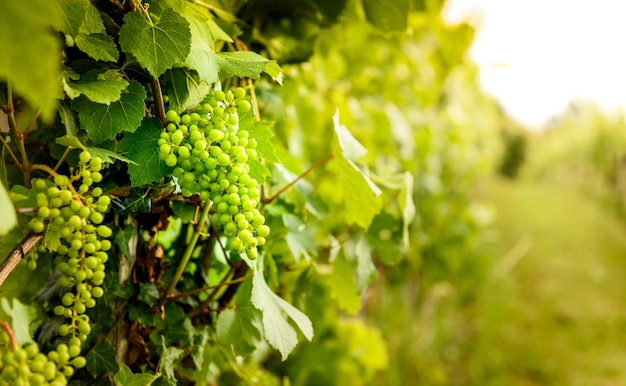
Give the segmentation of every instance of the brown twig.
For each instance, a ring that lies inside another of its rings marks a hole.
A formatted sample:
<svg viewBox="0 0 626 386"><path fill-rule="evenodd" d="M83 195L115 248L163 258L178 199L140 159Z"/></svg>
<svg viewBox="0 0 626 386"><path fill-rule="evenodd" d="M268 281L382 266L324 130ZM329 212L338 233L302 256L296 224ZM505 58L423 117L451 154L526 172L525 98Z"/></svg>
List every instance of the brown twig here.
<svg viewBox="0 0 626 386"><path fill-rule="evenodd" d="M0 328L4 329L8 336L13 350L17 350L19 346L18 345L13 332L10 326L7 322L3 321L0 321Z"/></svg>
<svg viewBox="0 0 626 386"><path fill-rule="evenodd" d="M267 204L271 203L279 197L283 193L294 185L300 180L327 161L334 157L334 154L330 154L319 160L305 171L288 184L279 190L271 196L263 199L263 203Z"/></svg>
<svg viewBox="0 0 626 386"><path fill-rule="evenodd" d="M15 268L26 254L32 250L43 237L43 233L37 233L29 232L24 238L11 252L7 258L0 265L0 287Z"/></svg>
<svg viewBox="0 0 626 386"><path fill-rule="evenodd" d="M159 79L155 77L151 77L150 79L154 100L157 116L161 121L163 127L166 121L166 115L165 111L163 95L162 94L162 90Z"/></svg>
<svg viewBox="0 0 626 386"><path fill-rule="evenodd" d="M175 295L170 295L167 300L173 301L177 300L183 297L189 296L201 293L206 291L236 284L246 280L254 277L253 273L235 279L223 282L218 284L197 289Z"/></svg>

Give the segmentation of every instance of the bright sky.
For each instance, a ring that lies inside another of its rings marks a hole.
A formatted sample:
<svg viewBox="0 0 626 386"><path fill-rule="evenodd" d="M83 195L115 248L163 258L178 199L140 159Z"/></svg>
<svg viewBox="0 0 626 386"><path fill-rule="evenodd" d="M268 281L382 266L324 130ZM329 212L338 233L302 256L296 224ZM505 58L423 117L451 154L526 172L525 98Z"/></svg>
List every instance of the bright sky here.
<svg viewBox="0 0 626 386"><path fill-rule="evenodd" d="M449 0L445 16L451 22L468 20L479 29L472 51L472 56L481 68L481 82L484 89L499 99L506 110L516 119L532 128L538 128L551 117L557 115L564 110L572 99L591 99L609 112L626 104L626 1L620 0Z"/></svg>

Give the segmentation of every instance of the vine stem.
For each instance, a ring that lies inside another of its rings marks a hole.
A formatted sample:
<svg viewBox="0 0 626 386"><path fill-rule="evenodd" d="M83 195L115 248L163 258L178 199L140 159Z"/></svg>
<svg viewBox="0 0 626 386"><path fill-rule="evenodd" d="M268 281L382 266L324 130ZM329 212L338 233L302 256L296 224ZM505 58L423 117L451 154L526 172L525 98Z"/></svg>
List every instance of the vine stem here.
<svg viewBox="0 0 626 386"><path fill-rule="evenodd" d="M24 182L26 187L30 189L30 170L31 172L30 164L24 143L24 134L20 133L18 125L15 116L15 109L13 97L13 92L11 83L7 81L7 97L8 101L7 106L7 112L9 119L10 125L12 126L14 134L14 138L16 141L19 150L21 154L22 161L21 162L22 167L21 169L24 173Z"/></svg>
<svg viewBox="0 0 626 386"><path fill-rule="evenodd" d="M280 195L293 186L300 180L317 168L334 157L334 154L330 154L319 160L305 171L288 184L279 190L271 196L263 199L263 203L267 204L271 203L277 199Z"/></svg>
<svg viewBox="0 0 626 386"><path fill-rule="evenodd" d="M37 233L29 232L24 238L11 252L7 258L0 265L0 287L6 279L19 263L24 256L34 248L43 237L43 233Z"/></svg>
<svg viewBox="0 0 626 386"><path fill-rule="evenodd" d="M184 297L197 294L206 291L232 285L246 280L254 277L253 273L228 281L222 282L218 284L197 289L175 295L170 295L167 299L173 301Z"/></svg>
<svg viewBox="0 0 626 386"><path fill-rule="evenodd" d="M174 291L177 284L180 280L195 248L200 236L203 232L204 228L210 208L209 203L206 203L194 233L177 268L173 278L168 287L162 299L161 304L165 303Z"/></svg>
<svg viewBox="0 0 626 386"><path fill-rule="evenodd" d="M156 111L158 117L161 121L162 125L164 125L166 121L166 116L163 97L162 90L159 79L155 77L150 77L150 81L153 94Z"/></svg>
<svg viewBox="0 0 626 386"><path fill-rule="evenodd" d="M13 332L9 324L5 321L0 321L0 328L4 329L8 336L12 346L13 350L17 350L19 347L16 340Z"/></svg>

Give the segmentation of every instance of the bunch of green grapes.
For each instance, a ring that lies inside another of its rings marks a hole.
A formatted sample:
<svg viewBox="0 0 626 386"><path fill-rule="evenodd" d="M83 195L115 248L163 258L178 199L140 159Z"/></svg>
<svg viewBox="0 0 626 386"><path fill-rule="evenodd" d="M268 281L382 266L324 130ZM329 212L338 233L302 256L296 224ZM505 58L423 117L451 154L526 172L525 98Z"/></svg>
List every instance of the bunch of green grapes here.
<svg viewBox="0 0 626 386"><path fill-rule="evenodd" d="M265 218L257 208L260 200L260 188L258 182L249 175L250 170L249 161L257 159L257 141L250 137L248 131L239 126L239 114L250 113L251 105L243 88L238 88L233 91L225 91L218 90L211 93L205 102L192 111L179 116L176 111L169 110L166 115L169 122L161 135L159 142L159 158L170 167L174 168L172 174L177 180L184 196L198 195L204 201L212 205L211 221L229 240L229 248L239 253L246 253L248 257L253 259L258 256L257 246L263 245L270 230L265 223Z"/></svg>
<svg viewBox="0 0 626 386"><path fill-rule="evenodd" d="M11 386L30 385L34 386L43 385L62 386L67 384L67 378L72 376L76 368L81 368L85 366L86 362L84 357L70 358L68 345L60 344L54 351L50 351L47 355L40 352L37 344L31 343L21 346L12 345L7 334L0 330L0 386Z"/></svg>
<svg viewBox="0 0 626 386"><path fill-rule="evenodd" d="M36 233L45 232L42 248L56 255L56 268L61 274L58 283L66 289L60 304L54 307L53 313L66 318L66 322L59 327L58 334L68 339L66 349L59 352L62 357L66 354L80 362L81 345L92 329L86 310L95 306L97 299L103 296L104 292L102 286L105 276L105 264L108 258L107 252L111 247L111 242L106 239L112 235L112 229L102 224L105 214L109 209L111 200L100 188L92 185L101 181L103 162L99 157L92 157L88 151L82 151L79 156L79 164L70 177L56 173L52 181L45 179L33 179L32 183L37 205L37 213L29 222L30 229ZM29 260L28 265L36 265L36 260ZM62 345L56 349L61 350Z"/></svg>

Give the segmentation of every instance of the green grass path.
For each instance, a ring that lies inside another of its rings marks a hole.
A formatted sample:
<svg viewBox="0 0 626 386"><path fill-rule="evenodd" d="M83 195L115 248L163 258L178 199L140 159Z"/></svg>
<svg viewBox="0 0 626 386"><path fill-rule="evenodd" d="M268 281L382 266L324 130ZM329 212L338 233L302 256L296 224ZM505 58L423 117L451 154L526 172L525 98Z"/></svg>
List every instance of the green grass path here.
<svg viewBox="0 0 626 386"><path fill-rule="evenodd" d="M469 364L472 385L626 385L626 224L581 192L562 186L501 181L487 183L485 194L497 209L497 217L491 228L487 253L494 258L494 269L482 291L472 317L476 326L475 337Z"/></svg>

